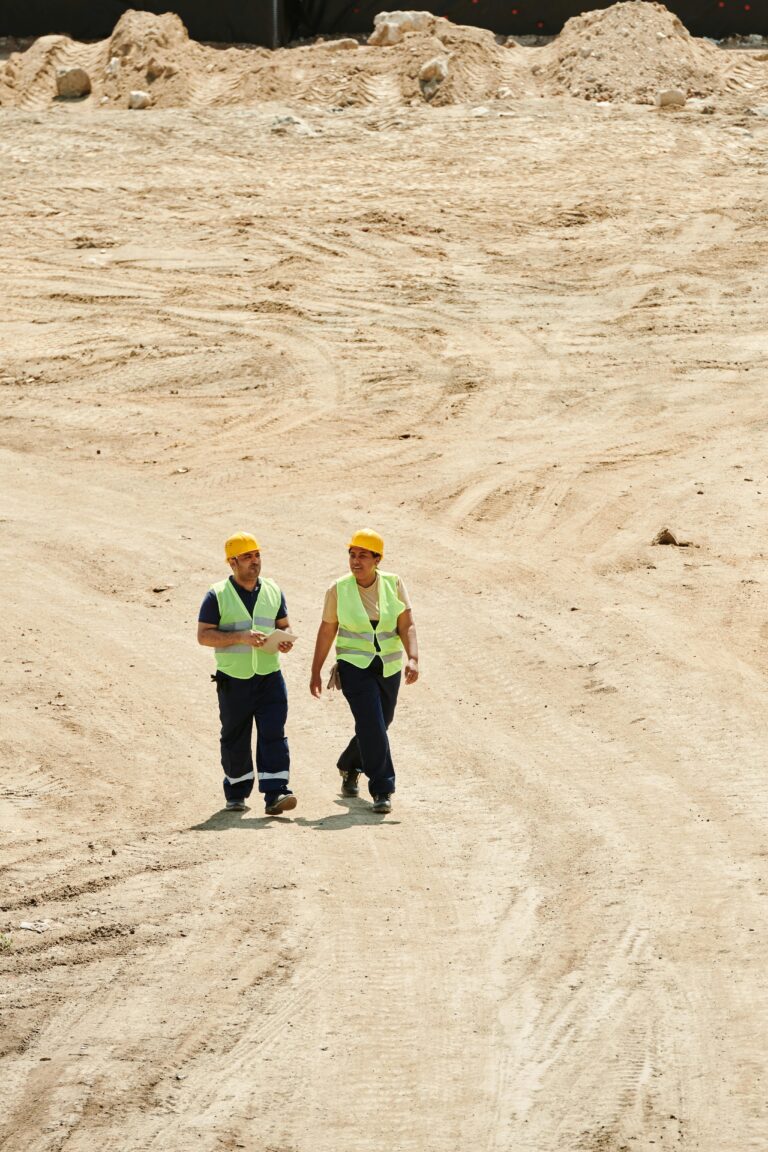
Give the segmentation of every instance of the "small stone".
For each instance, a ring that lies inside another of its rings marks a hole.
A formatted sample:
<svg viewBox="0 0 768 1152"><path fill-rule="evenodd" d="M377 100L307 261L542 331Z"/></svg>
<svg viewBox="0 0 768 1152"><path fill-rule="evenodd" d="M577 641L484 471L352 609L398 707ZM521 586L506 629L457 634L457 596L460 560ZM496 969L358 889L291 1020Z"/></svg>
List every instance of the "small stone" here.
<svg viewBox="0 0 768 1152"><path fill-rule="evenodd" d="M655 106L659 108L668 107L685 107L687 96L681 89L673 88L658 91L655 100Z"/></svg>
<svg viewBox="0 0 768 1152"><path fill-rule="evenodd" d="M270 131L276 134L282 134L295 133L299 135L314 135L314 130L305 122L290 114L275 117L270 126Z"/></svg>
<svg viewBox="0 0 768 1152"><path fill-rule="evenodd" d="M320 49L328 51L340 51L357 50L359 46L356 40L348 38L343 39L321 42L314 45L315 50Z"/></svg>
<svg viewBox="0 0 768 1152"><path fill-rule="evenodd" d="M62 99L78 99L91 94L91 80L87 72L82 67L75 67L58 70L56 78L57 94Z"/></svg>
<svg viewBox="0 0 768 1152"><path fill-rule="evenodd" d="M440 86L446 79L448 75L448 60L444 57L434 57L423 64L419 72L419 83L424 100L430 101L434 96Z"/></svg>
<svg viewBox="0 0 768 1152"><path fill-rule="evenodd" d="M654 537L651 541L652 545L667 545L677 547L690 547L692 542L678 539L676 535L667 527L663 527Z"/></svg>
<svg viewBox="0 0 768 1152"><path fill-rule="evenodd" d="M118 75L120 67L120 57L112 57L106 67L105 72L108 77L113 77Z"/></svg>
<svg viewBox="0 0 768 1152"><path fill-rule="evenodd" d="M139 110L148 108L151 104L151 96L147 91L135 90L129 93L129 108Z"/></svg>

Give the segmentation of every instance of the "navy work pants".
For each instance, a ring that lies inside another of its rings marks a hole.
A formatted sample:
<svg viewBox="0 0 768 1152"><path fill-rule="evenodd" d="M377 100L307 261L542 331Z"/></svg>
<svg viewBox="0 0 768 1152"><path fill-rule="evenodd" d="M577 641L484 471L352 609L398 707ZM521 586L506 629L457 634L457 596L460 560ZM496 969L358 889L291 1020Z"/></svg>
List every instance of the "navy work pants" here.
<svg viewBox="0 0 768 1152"><path fill-rule="evenodd" d="M255 675L248 679L239 679L217 672L216 679L221 728L221 760L224 773L224 793L227 801L246 799L252 791L254 779L254 766L252 752L252 733L254 722L256 727L256 771L260 793L278 795L288 790L290 753L284 729L287 716L287 692L282 672L276 671L263 676Z"/></svg>
<svg viewBox="0 0 768 1152"><path fill-rule="evenodd" d="M367 668L360 668L344 660L338 660L338 666L342 691L351 709L355 722L355 735L337 761L338 770L362 772L368 777L369 793L374 797L389 795L395 791L395 774L387 730L394 716L401 678L400 671L385 678L381 659L377 655Z"/></svg>

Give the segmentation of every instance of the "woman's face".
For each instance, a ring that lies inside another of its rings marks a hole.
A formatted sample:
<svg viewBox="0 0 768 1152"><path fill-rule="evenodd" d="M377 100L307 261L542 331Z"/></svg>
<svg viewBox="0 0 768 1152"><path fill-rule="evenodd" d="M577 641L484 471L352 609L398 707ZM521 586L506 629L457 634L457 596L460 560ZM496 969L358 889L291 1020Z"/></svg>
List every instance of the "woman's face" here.
<svg viewBox="0 0 768 1152"><path fill-rule="evenodd" d="M380 559L367 549L353 547L349 548L349 566L357 582L363 585L367 585L373 582Z"/></svg>

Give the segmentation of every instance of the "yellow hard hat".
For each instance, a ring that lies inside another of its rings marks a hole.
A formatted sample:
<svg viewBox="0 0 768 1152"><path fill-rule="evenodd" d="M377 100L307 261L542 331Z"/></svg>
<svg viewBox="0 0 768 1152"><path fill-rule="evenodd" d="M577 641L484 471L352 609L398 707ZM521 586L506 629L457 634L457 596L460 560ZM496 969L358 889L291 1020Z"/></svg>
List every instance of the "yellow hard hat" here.
<svg viewBox="0 0 768 1152"><path fill-rule="evenodd" d="M384 542L382 537L378 533L371 529L363 529L355 532L352 537L347 548L356 547L363 548L379 555L383 557L384 551Z"/></svg>
<svg viewBox="0 0 768 1152"><path fill-rule="evenodd" d="M250 551L259 551L260 547L254 536L248 533L240 532L229 537L225 543L225 558L228 560Z"/></svg>

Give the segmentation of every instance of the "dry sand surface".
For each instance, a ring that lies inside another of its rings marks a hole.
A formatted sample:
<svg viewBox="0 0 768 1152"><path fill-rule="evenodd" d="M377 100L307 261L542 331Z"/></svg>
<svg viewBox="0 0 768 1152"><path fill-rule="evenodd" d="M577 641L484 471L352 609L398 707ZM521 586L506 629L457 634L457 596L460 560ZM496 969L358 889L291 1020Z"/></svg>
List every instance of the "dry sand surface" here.
<svg viewBox="0 0 768 1152"><path fill-rule="evenodd" d="M765 1152L767 1137L766 823L767 255L765 61L680 37L703 103L667 113L646 104L666 65L648 49L635 94L604 89L630 82L621 55L601 59L599 102L573 98L587 56L563 57L572 29L534 53L442 28L485 66L442 108L402 93L403 60L427 60L416 42L374 50L368 72L330 77L368 47L254 54L269 76L179 71L167 81L169 107L104 114L99 85L84 104L50 103L57 47L11 61L27 87L4 86L1 127L3 305L0 353L3 641L0 1141L5 1152L183 1152L243 1148L258 1152ZM222 540L240 527L259 533L267 572L282 583L299 644L285 660L296 811L289 820L222 812L211 653L195 645L196 610L207 586L224 575ZM388 566L406 577L421 637L422 680L403 691L392 736L400 783L391 818L339 797L335 759L351 728L343 700L308 695L309 661L325 585L344 570L347 533L368 521L385 534ZM614 41L615 9L589 27ZM651 544L665 525L688 547Z"/></svg>

